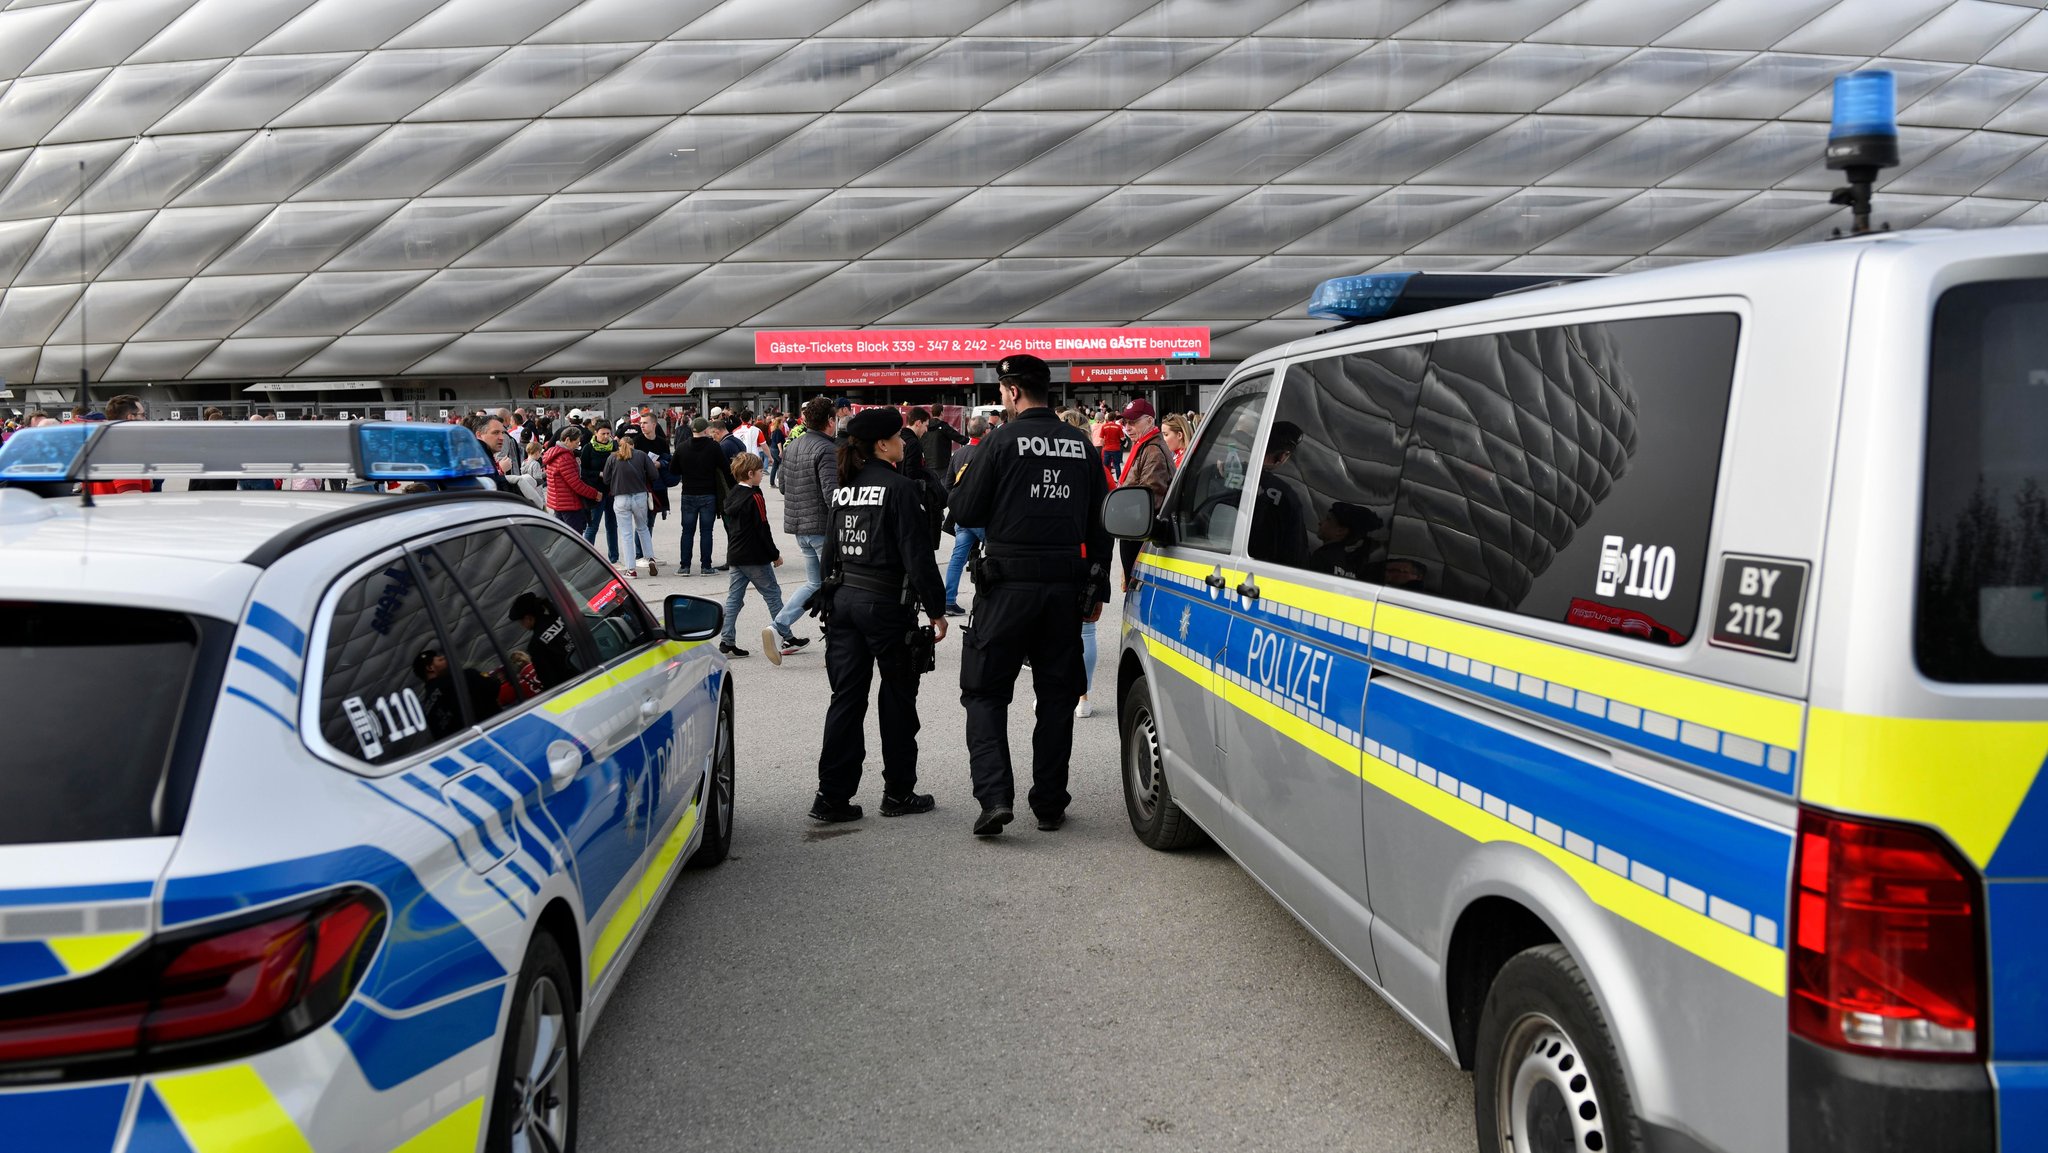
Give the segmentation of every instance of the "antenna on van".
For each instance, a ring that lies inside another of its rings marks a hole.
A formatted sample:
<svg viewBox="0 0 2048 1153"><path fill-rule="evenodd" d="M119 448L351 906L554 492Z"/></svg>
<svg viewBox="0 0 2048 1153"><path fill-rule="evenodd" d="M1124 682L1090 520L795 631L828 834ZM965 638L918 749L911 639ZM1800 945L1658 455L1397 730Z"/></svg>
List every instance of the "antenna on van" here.
<svg viewBox="0 0 2048 1153"><path fill-rule="evenodd" d="M1887 70L1867 70L1839 76L1834 80L1832 118L1825 156L1827 169L1844 171L1850 184L1833 192L1831 203L1852 208L1851 236L1872 233L1871 220L1872 187L1880 170L1899 165L1895 75Z"/></svg>

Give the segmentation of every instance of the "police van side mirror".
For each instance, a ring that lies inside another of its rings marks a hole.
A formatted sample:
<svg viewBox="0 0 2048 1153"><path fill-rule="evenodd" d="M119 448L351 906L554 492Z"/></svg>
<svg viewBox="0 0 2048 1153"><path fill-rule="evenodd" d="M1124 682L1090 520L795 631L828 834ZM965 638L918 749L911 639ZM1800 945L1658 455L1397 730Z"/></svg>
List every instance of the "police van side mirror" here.
<svg viewBox="0 0 2048 1153"><path fill-rule="evenodd" d="M1150 489L1134 485L1114 489L1105 498L1102 514L1105 529L1113 536L1123 540L1144 541L1153 535L1155 522Z"/></svg>
<svg viewBox="0 0 2048 1153"><path fill-rule="evenodd" d="M702 598L683 595L670 595L664 601L664 615L668 636L673 640L687 642L708 641L721 634L724 621L724 613L722 604Z"/></svg>

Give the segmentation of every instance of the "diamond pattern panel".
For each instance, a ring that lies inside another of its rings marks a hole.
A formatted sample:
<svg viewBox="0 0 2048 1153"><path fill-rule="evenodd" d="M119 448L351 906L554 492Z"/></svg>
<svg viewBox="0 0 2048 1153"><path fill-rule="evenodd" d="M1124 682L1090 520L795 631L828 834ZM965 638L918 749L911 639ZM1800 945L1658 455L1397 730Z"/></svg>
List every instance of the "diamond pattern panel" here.
<svg viewBox="0 0 2048 1153"><path fill-rule="evenodd" d="M0 0L0 378L65 383L84 366L110 381L744 367L754 325L1208 323L1224 359L1315 329L1299 307L1315 280L1378 268L1596 272L1662 265L1814 239L1840 221L1820 159L1833 76L1865 66L1899 73L1904 165L1888 174L1877 211L1895 226L1984 227L2048 218L2048 17L2035 5L1954 0L994 0Z"/></svg>

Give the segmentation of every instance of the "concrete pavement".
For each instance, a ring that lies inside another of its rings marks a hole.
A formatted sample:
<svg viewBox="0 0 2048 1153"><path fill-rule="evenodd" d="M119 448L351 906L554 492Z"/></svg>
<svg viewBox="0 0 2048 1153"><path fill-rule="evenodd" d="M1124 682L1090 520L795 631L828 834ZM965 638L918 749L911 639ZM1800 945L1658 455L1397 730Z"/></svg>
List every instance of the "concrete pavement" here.
<svg viewBox="0 0 2048 1153"><path fill-rule="evenodd" d="M936 813L884 821L878 816L880 747L870 709L863 821L820 827L806 818L827 691L820 641L774 668L759 650L767 614L751 591L738 634L754 657L733 662L739 725L735 846L727 864L680 879L602 1018L582 1064L582 1149L619 1150L1331 1150L1470 1151L1471 1083L1217 848L1162 855L1133 838L1122 806L1114 702L1115 607L1104 617L1094 719L1076 721L1070 823L1057 833L1038 833L1026 815L999 839L975 839L962 736L957 634L939 646L938 669L922 682L921 789L937 795ZM636 581L651 605L673 591L724 599L722 575ZM1022 681L1012 713L1012 747L1028 766L1029 689ZM678 544L674 519L657 522L656 547L667 574ZM788 562L779 574L791 593L804 579L795 543L778 532ZM770 489L771 521L780 526L779 497Z"/></svg>

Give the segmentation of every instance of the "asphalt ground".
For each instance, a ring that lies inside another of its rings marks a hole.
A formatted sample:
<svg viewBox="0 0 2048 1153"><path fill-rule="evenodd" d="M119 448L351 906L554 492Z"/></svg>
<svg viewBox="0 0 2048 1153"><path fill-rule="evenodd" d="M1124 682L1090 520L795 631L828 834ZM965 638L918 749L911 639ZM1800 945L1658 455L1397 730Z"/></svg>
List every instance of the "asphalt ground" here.
<svg viewBox="0 0 2048 1153"><path fill-rule="evenodd" d="M936 794L935 813L880 819L880 746L871 706L863 821L824 827L807 819L828 689L820 640L775 668L759 649L768 614L752 591L739 619L739 643L755 655L732 663L738 716L735 847L723 866L681 876L606 1009L583 1058L580 1148L591 1153L621 1150L1329 1150L1472 1151L1471 1082L1216 847L1166 855L1143 847L1130 832L1122 799L1114 702L1115 604L1101 623L1095 718L1076 720L1069 823L1053 834L1036 831L1027 812L999 838L975 838L958 691L958 635L947 638L921 688L920 790ZM663 576L635 582L652 606L672 592L724 599L726 576L671 577L679 537L674 519L655 522ZM1028 767L1030 692L1021 679L1010 721L1013 753ZM790 593L803 582L802 554L778 533L788 563L778 572ZM781 525L778 495L769 490L771 524Z"/></svg>

